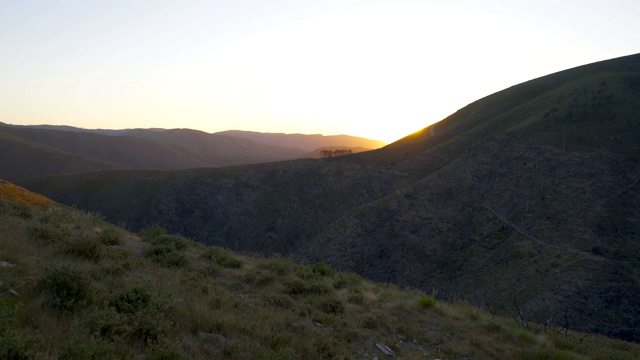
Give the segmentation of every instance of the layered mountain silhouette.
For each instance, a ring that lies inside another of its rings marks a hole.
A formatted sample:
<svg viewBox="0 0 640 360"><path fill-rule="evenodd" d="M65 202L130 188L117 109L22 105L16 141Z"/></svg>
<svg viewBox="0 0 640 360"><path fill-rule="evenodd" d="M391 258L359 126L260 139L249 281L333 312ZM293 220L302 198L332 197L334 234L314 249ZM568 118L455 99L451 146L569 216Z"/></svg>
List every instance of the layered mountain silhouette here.
<svg viewBox="0 0 640 360"><path fill-rule="evenodd" d="M324 261L339 269L352 271L376 280L418 287L444 298L462 298L525 323L534 320L640 342L640 101L640 55L633 55L566 70L508 88L470 104L440 122L378 150L321 160L306 159L236 167L191 169L171 171L147 170L105 170L21 180L17 183L54 200L98 212L111 221L123 223L133 230L155 224L207 244L223 245L238 250L278 253L309 261Z"/></svg>
<svg viewBox="0 0 640 360"><path fill-rule="evenodd" d="M316 156L308 145L300 146L306 138L312 146L338 146L349 149L365 145L371 148L357 148L356 151L364 151L383 146L384 143L351 136L336 136L251 133L251 138L207 133L189 129L136 129L114 130L89 130L65 126L15 126L0 123L1 146L6 149L0 153L0 177L10 180L39 176L113 168L146 169L183 169L187 168L236 165L269 162ZM274 143L271 138L278 138Z"/></svg>

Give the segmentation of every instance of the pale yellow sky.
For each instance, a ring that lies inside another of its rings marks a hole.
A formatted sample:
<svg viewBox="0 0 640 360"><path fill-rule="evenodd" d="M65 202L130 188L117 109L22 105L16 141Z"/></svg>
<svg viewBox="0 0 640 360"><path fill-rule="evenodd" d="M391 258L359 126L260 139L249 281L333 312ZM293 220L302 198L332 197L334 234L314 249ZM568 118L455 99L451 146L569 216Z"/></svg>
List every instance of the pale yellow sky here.
<svg viewBox="0 0 640 360"><path fill-rule="evenodd" d="M15 124L63 124L87 128L184 127L213 132L234 129L270 132L348 134L391 142L439 120L471 102L496 91L542 75L591 62L638 52L640 4L632 1L582 1L560 0L520 1L286 1L32 1L0 1L0 121Z"/></svg>

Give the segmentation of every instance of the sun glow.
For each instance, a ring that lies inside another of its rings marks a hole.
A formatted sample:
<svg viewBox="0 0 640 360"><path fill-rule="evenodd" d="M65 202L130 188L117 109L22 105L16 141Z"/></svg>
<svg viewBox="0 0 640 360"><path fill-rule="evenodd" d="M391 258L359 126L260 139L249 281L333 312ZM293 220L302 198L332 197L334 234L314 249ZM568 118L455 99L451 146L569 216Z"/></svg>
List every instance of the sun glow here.
<svg viewBox="0 0 640 360"><path fill-rule="evenodd" d="M391 142L443 118L472 101L522 81L589 62L633 53L640 26L631 14L640 12L640 4L620 0L617 6L586 2L539 1L508 6L503 2L463 2L445 5L430 1L345 0L338 2L179 2L168 1L125 3L64 2L37 6L26 1L0 5L0 43L6 56L0 57L1 94L0 121L21 124L46 123L105 128L146 127L188 127L211 132L236 129L270 132L348 134Z"/></svg>

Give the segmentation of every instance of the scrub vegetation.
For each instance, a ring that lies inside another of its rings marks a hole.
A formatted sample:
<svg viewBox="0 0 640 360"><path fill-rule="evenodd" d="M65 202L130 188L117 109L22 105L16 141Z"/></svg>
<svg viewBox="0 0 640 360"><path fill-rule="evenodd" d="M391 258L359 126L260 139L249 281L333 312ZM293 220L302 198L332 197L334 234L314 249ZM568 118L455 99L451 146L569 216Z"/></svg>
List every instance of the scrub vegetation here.
<svg viewBox="0 0 640 360"><path fill-rule="evenodd" d="M106 222L90 213L57 205L24 205L4 198L0 205L0 359L133 359L142 356L146 359L326 359L386 357L389 352L402 359L462 359L636 359L640 357L640 346L596 335L587 335L560 327L547 327L492 315L463 301L447 302L414 289L368 281L352 273L338 271L327 264L300 265L287 258L236 254L222 247L208 247L180 236L167 234L161 227L152 227L133 234Z"/></svg>

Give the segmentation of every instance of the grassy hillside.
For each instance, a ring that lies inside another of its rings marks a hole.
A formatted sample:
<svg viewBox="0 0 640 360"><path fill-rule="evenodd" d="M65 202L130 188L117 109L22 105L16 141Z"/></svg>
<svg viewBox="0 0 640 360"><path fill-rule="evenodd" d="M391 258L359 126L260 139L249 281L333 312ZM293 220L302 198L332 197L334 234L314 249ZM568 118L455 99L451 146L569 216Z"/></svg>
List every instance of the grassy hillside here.
<svg viewBox="0 0 640 360"><path fill-rule="evenodd" d="M309 262L324 261L339 269L354 271L370 279L418 287L426 291L437 290L440 298L464 299L499 314L517 314L521 321L548 322L640 342L640 174L640 54L580 67L530 81L475 101L439 123L379 150L324 160L309 160L222 169L196 169L173 172L105 172L30 180L19 183L62 202L101 213L109 219L137 229L157 223L201 242L240 249L291 255Z"/></svg>
<svg viewBox="0 0 640 360"><path fill-rule="evenodd" d="M339 272L322 263L306 266L298 265L288 259L237 255L221 247L208 247L153 227L133 235L88 213L47 202L31 206L10 201L16 197L0 193L0 359L131 359L143 357L147 359L317 359L386 357L385 352L406 359L440 358L507 359L637 359L640 355L640 346L598 336L581 334L562 327L549 327L491 315L464 302L442 303L437 295L367 281L352 273ZM14 194L19 188L5 183L0 189L10 186Z"/></svg>

